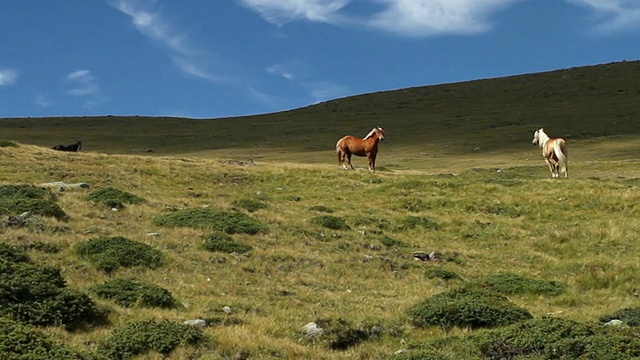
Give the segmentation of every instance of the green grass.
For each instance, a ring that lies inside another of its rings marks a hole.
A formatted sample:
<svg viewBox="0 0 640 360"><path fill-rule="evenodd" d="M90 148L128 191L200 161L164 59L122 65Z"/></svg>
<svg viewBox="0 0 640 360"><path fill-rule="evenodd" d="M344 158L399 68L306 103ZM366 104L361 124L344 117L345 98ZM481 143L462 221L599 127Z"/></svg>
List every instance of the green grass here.
<svg viewBox="0 0 640 360"><path fill-rule="evenodd" d="M0 185L37 184L58 180L89 183L92 189L115 188L140 197L146 201L115 211L86 201L87 189L72 189L57 193L55 203L69 216L65 222L47 216L45 227L1 227L0 242L8 244L3 253L61 270L67 289L88 293L98 305L111 307L110 324L73 333L57 326L43 329L51 339L83 352L118 347L149 359L158 358L146 335L132 341L139 327L165 338L153 324L179 324L188 319L218 319L201 331L206 340L198 343L168 337L160 347L171 358L227 359L242 354L258 359L289 358L338 359L361 358L386 359L402 348L408 358L482 359L486 352L517 351L531 355L530 339L514 336L518 328L542 329L538 338L544 340L547 327L589 331L588 336L541 344L567 352L594 348L593 355L610 345L633 352L636 348L626 332L599 333L592 324L617 316L630 323L636 320L639 275L637 234L640 227L640 153L639 62L627 62L541 74L362 95L286 112L243 118L206 120L106 117L0 120L2 135L20 146L0 148ZM417 326L409 310L462 289L472 294L469 302L500 299L497 314L505 304L517 314L531 314L533 321L485 329L470 316L460 319L431 314ZM164 308L118 307L90 292L94 286L109 282L114 270L118 277L156 285L173 295L184 306ZM333 148L337 138L347 132L362 135L381 124L388 133L379 153L380 172L369 173L364 158L354 158L355 171L339 170ZM553 135L569 138L571 178L552 181L536 147L530 146L532 132L541 125ZM76 251L92 239L131 239L120 249L109 251L106 272ZM86 147L79 154L50 151L50 145L75 137L85 138ZM323 338L306 338L299 330L312 320L325 330ZM142 266L132 266L138 249L154 249ZM415 261L413 252L437 253L435 260ZM45 252L27 244L49 244L58 252ZM473 296L479 287L490 294Z"/></svg>

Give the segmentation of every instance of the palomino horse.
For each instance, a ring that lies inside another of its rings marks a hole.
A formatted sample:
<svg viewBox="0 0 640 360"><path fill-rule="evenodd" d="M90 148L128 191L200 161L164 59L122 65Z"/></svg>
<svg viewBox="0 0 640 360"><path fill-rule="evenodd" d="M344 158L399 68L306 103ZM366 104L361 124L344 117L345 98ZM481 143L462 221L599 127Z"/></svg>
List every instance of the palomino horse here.
<svg viewBox="0 0 640 360"><path fill-rule="evenodd" d="M77 141L76 143L65 146L66 145L57 145L52 147L52 149L60 151L72 152L76 152L82 148L82 141Z"/></svg>
<svg viewBox="0 0 640 360"><path fill-rule="evenodd" d="M539 130L535 131L533 141L532 140L533 145L539 145L542 150L542 154L551 172L553 178L559 178L559 171L564 172L564 177L568 178L568 157L567 146L565 140L561 138L550 138L544 131L542 127Z"/></svg>
<svg viewBox="0 0 640 360"><path fill-rule="evenodd" d="M360 157L367 156L370 171L375 171L375 162L378 150L378 143L384 139L384 129L381 127L375 127L362 139L349 135L345 136L338 140L336 147L336 151L339 163L345 169L349 169L345 163L345 160L352 170L354 168L351 163L352 154Z"/></svg>

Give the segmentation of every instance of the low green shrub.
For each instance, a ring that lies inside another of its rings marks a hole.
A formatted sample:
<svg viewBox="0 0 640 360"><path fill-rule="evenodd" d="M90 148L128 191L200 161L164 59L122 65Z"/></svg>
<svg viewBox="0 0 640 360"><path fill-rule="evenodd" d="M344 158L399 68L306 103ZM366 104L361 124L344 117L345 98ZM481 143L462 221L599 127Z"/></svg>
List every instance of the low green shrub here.
<svg viewBox="0 0 640 360"><path fill-rule="evenodd" d="M431 268L426 271L426 276L429 278L437 278L445 280L456 280L461 279L460 275L453 271L447 270L440 267L436 267L438 268Z"/></svg>
<svg viewBox="0 0 640 360"><path fill-rule="evenodd" d="M350 229L350 227L343 218L333 216L329 215L322 215L320 216L313 217L309 220L313 224L321 226L325 228L336 230L346 230Z"/></svg>
<svg viewBox="0 0 640 360"><path fill-rule="evenodd" d="M369 328L355 326L343 319L320 319L315 322L319 327L323 329L323 338L327 340L329 348L333 350L345 350L369 339L373 336Z"/></svg>
<svg viewBox="0 0 640 360"><path fill-rule="evenodd" d="M251 199L241 199L232 202L232 205L242 208L248 211L249 212L254 212L263 209L267 208L268 206L266 203L259 201Z"/></svg>
<svg viewBox="0 0 640 360"><path fill-rule="evenodd" d="M99 189L92 192L85 196L85 200L91 201L105 205L108 207L113 208L121 209L125 207L125 204L137 204L145 202L145 199L136 195L113 188L109 187L107 188Z"/></svg>
<svg viewBox="0 0 640 360"><path fill-rule="evenodd" d="M453 327L470 328L477 328L507 325L532 318L531 314L525 309L510 303L507 298L491 291L468 288L459 288L454 290L438 294L415 305L408 310L408 314L413 324L420 327L438 326L448 330Z"/></svg>
<svg viewBox="0 0 640 360"><path fill-rule="evenodd" d="M41 332L25 324L4 318L0 318L0 350L2 359L45 359L68 360L77 360L86 359L86 357L61 343L54 341Z"/></svg>
<svg viewBox="0 0 640 360"><path fill-rule="evenodd" d="M401 231L404 230L409 230L414 229L419 227L428 230L438 230L438 224L432 219L425 217L411 216L407 216L400 219L396 221L396 229Z"/></svg>
<svg viewBox="0 0 640 360"><path fill-rule="evenodd" d="M98 309L91 299L85 294L68 289L59 269L30 263L28 258L18 251L9 249L3 243L0 247L0 316L4 316L33 325L64 325L69 330L89 324L106 322L106 315L103 311Z"/></svg>
<svg viewBox="0 0 640 360"><path fill-rule="evenodd" d="M5 243L0 243L0 261L4 260L10 263L29 262L29 258L22 248L14 246L9 245Z"/></svg>
<svg viewBox="0 0 640 360"><path fill-rule="evenodd" d="M605 315L601 316L599 320L606 323L614 319L620 320L628 326L635 327L640 326L640 307L631 307L627 308L623 308L618 310L612 314Z"/></svg>
<svg viewBox="0 0 640 360"><path fill-rule="evenodd" d="M168 214L155 217L152 221L155 226L180 227L207 228L225 232L229 234L241 233L254 234L267 231L267 227L260 221L240 212L228 212L211 209L184 209Z"/></svg>
<svg viewBox="0 0 640 360"><path fill-rule="evenodd" d="M31 185L17 185L6 185L0 186L0 215L18 215L25 212L29 212L34 215L38 215L55 218L59 220L66 220L69 216L56 204L57 196L49 189L42 188Z"/></svg>
<svg viewBox="0 0 640 360"><path fill-rule="evenodd" d="M582 359L613 360L636 359L640 356L640 339L631 328L612 327L594 323L583 323L557 318L546 317L527 321L491 331L472 337L484 356L493 359L513 359L517 357L521 357L537 355L545 359Z"/></svg>
<svg viewBox="0 0 640 360"><path fill-rule="evenodd" d="M205 339L203 332L197 327L189 326L168 321L164 321L158 322L150 320L133 322L116 329L106 341L102 353L111 359L128 359L140 355L145 354L152 350L158 352L164 356L168 355L179 346L184 345L197 345L202 343Z"/></svg>
<svg viewBox="0 0 640 360"><path fill-rule="evenodd" d="M235 253L245 253L251 251L252 247L249 245L239 243L233 240L231 236L225 233L221 232L215 232L204 237L203 246L206 250L214 252Z"/></svg>
<svg viewBox="0 0 640 360"><path fill-rule="evenodd" d="M525 294L550 295L553 296L559 295L564 292L564 286L556 281L537 280L510 273L503 273L486 276L480 279L469 282L466 286L485 289L497 292L504 295Z"/></svg>
<svg viewBox="0 0 640 360"><path fill-rule="evenodd" d="M383 235L379 237L380 242L386 247L388 248L401 247L408 247L409 245L405 242L404 241L393 238L390 237L386 235Z"/></svg>
<svg viewBox="0 0 640 360"><path fill-rule="evenodd" d="M76 245L75 250L79 255L86 258L99 269L107 273L111 273L120 267L138 267L156 268L162 264L164 260L163 254L159 251L146 244L120 237L97 237Z"/></svg>
<svg viewBox="0 0 640 360"><path fill-rule="evenodd" d="M129 279L113 279L104 283L93 286L90 290L102 299L112 300L117 304L124 307L130 307L137 306L148 307L171 308L178 304L169 291L159 286Z"/></svg>
<svg viewBox="0 0 640 360"><path fill-rule="evenodd" d="M0 147L17 147L19 146L16 142L8 140L0 140Z"/></svg>
<svg viewBox="0 0 640 360"><path fill-rule="evenodd" d="M327 213L333 213L334 211L334 210L325 206L320 205L316 205L309 208L310 211L322 212Z"/></svg>

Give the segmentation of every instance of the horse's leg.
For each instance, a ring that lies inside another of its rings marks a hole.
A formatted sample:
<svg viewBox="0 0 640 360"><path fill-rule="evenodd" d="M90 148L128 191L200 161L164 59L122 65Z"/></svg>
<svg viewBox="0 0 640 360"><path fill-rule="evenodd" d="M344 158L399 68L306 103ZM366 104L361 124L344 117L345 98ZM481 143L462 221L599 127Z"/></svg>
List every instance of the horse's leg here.
<svg viewBox="0 0 640 360"><path fill-rule="evenodd" d="M346 155L348 164L350 167L350 169L355 170L355 169L352 164L351 162L352 154L350 151L347 151Z"/></svg>
<svg viewBox="0 0 640 360"><path fill-rule="evenodd" d="M554 166L550 159L545 158L545 161L548 166L552 176L552 178L555 178Z"/></svg>
<svg viewBox="0 0 640 360"><path fill-rule="evenodd" d="M370 153L366 156L368 157L369 165L369 170L371 171L375 171L375 154L371 153Z"/></svg>

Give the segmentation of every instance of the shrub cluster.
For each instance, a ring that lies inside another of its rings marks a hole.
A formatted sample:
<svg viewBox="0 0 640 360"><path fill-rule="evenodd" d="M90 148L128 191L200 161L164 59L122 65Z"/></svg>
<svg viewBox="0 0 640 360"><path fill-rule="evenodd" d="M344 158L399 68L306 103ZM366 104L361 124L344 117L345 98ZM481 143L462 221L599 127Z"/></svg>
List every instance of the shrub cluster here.
<svg viewBox="0 0 640 360"><path fill-rule="evenodd" d="M18 215L24 212L30 212L35 215L51 217L61 220L66 220L68 217L64 211L56 204L57 196L49 189L42 188L31 185L4 185L0 187L0 214L5 215Z"/></svg>
<svg viewBox="0 0 640 360"><path fill-rule="evenodd" d="M113 188L109 187L107 188L99 189L92 192L88 194L85 198L85 200L91 201L105 205L111 208L121 209L125 207L125 204L136 204L144 202L146 200L144 198Z"/></svg>
<svg viewBox="0 0 640 360"><path fill-rule="evenodd" d="M425 275L429 278L437 278L445 280L456 280L461 279L460 275L453 271L447 270L440 267L436 267L438 268L432 268L427 270Z"/></svg>
<svg viewBox="0 0 640 360"><path fill-rule="evenodd" d="M137 266L151 268L155 268L161 265L164 259L163 254L159 251L146 244L120 237L98 237L79 244L75 246L75 250L80 256L85 257L99 269L107 273L111 273L120 267L133 267Z"/></svg>
<svg viewBox="0 0 640 360"><path fill-rule="evenodd" d="M309 208L310 211L314 211L328 213L333 213L334 211L334 210L328 207L320 205L316 205Z"/></svg>
<svg viewBox="0 0 640 360"><path fill-rule="evenodd" d="M619 320L626 324L627 326L636 327L640 326L640 307L629 307L620 309L612 314L605 315L600 317L600 321L605 323L615 319Z"/></svg>
<svg viewBox="0 0 640 360"><path fill-rule="evenodd" d="M533 319L501 329L497 329L474 337L474 341L484 356L494 359L510 359L536 355L546 359L585 359L612 360L637 359L640 355L640 339L631 328L626 328L606 326L596 323L581 323L563 319L544 317L546 318Z"/></svg>
<svg viewBox="0 0 640 360"><path fill-rule="evenodd" d="M266 203L259 201L251 199L241 199L232 202L232 205L242 208L248 211L249 212L254 212L263 209L267 208L268 206Z"/></svg>
<svg viewBox="0 0 640 360"><path fill-rule="evenodd" d="M112 300L117 304L124 307L131 307L135 306L150 307L170 308L175 306L177 302L169 291L156 285L146 283L128 279L113 279L104 283L93 286L90 290L100 298Z"/></svg>
<svg viewBox="0 0 640 360"><path fill-rule="evenodd" d="M197 345L204 341L204 335L199 328L168 321L164 321L158 322L150 320L146 320L127 324L115 330L105 343L103 352L109 359L125 359L134 357L148 352L153 350L165 356L169 354L180 345Z"/></svg>
<svg viewBox="0 0 640 360"><path fill-rule="evenodd" d="M0 318L0 348L2 352L1 359L45 359L68 360L80 360L85 358L78 353L62 344L54 341L45 335L29 326L6 318Z"/></svg>
<svg viewBox="0 0 640 360"><path fill-rule="evenodd" d="M153 218L153 224L157 226L180 227L208 228L224 232L228 234L242 233L253 234L266 231L267 227L260 221L238 211L228 212L211 209L186 209Z"/></svg>
<svg viewBox="0 0 640 360"><path fill-rule="evenodd" d="M8 140L3 140L5 139L1 140L0 141L0 147L18 147L18 145L16 142Z"/></svg>
<svg viewBox="0 0 640 360"><path fill-rule="evenodd" d="M412 216L407 216L398 220L396 225L396 229L401 231L406 230L414 229L419 227L428 230L438 230L438 225L435 221L431 219L426 217Z"/></svg>
<svg viewBox="0 0 640 360"><path fill-rule="evenodd" d="M215 232L204 237L203 246L206 250L214 252L237 253L244 253L248 252L252 250L251 246L234 241L232 237L226 233L220 232Z"/></svg>
<svg viewBox="0 0 640 360"><path fill-rule="evenodd" d="M11 248L5 244L0 244L0 316L6 316L16 320L35 325L64 325L70 330L78 326L105 321L105 314L99 311L91 299L85 294L68 289L59 269L29 263L28 257L20 250Z"/></svg>
<svg viewBox="0 0 640 360"><path fill-rule="evenodd" d="M512 304L507 298L491 291L469 288L459 288L454 290L438 294L415 305L409 309L408 314L414 325L420 327L439 326L446 329L454 327L473 328L491 327L511 324L532 318L531 314L525 309Z"/></svg>
<svg viewBox="0 0 640 360"><path fill-rule="evenodd" d="M346 320L339 318L341 319L320 319L316 321L318 326L323 329L323 337L327 340L329 348L333 350L345 350L366 341L375 336L372 332L371 329L363 326L354 326Z"/></svg>
<svg viewBox="0 0 640 360"><path fill-rule="evenodd" d="M537 280L521 276L511 273L503 273L490 275L480 279L469 282L466 286L485 289L497 292L504 295L525 294L550 295L555 296L564 292L564 286L556 281Z"/></svg>
<svg viewBox="0 0 640 360"><path fill-rule="evenodd" d="M322 215L320 216L313 217L309 220L313 224L321 226L325 228L336 230L346 230L350 229L350 227L343 218L333 216L329 215Z"/></svg>

